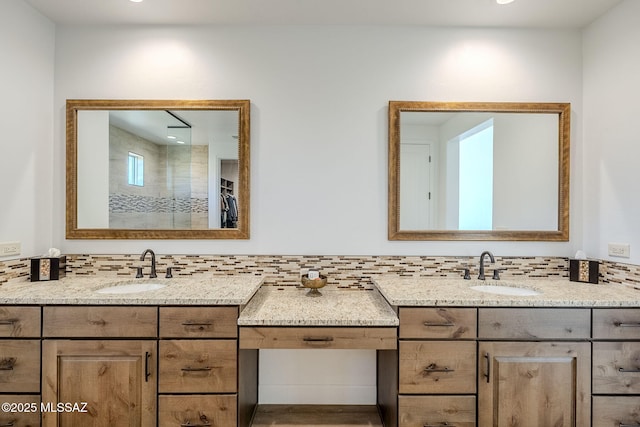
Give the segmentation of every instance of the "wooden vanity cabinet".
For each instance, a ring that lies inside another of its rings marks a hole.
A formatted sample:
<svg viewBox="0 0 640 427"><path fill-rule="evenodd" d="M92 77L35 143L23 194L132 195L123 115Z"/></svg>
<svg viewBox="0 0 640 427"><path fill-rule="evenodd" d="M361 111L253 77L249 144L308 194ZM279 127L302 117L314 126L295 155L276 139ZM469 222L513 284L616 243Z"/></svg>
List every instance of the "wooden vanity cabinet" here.
<svg viewBox="0 0 640 427"><path fill-rule="evenodd" d="M589 342L480 342L478 353L478 367L482 370L478 384L478 426L563 426L581 427L589 425L590 411L589 396L590 346Z"/></svg>
<svg viewBox="0 0 640 427"><path fill-rule="evenodd" d="M42 412L43 426L77 427L86 426L155 426L156 420L156 342L151 340L56 340L43 341L43 402L80 404L80 411Z"/></svg>
<svg viewBox="0 0 640 427"><path fill-rule="evenodd" d="M163 427L200 426L235 426L238 421L238 334L237 319L239 312L238 307L160 307L159 318L159 371L158 426Z"/></svg>
<svg viewBox="0 0 640 427"><path fill-rule="evenodd" d="M591 309L539 308L478 308L478 427L545 426L584 427L590 425L590 371L591 365L590 326Z"/></svg>
<svg viewBox="0 0 640 427"><path fill-rule="evenodd" d="M547 426L586 427L591 423L591 309L420 307L399 307L398 396L398 427L438 427L448 425L462 427L508 427L512 426L533 427Z"/></svg>
<svg viewBox="0 0 640 427"><path fill-rule="evenodd" d="M146 307L100 306L96 307L74 306L52 306L43 308L43 335L42 402L79 404L84 411L43 411L42 424L49 427L122 426L152 427L156 425L157 365L157 307Z"/></svg>
<svg viewBox="0 0 640 427"><path fill-rule="evenodd" d="M593 427L599 427L640 426L640 309L636 308L623 309L619 308L610 309L593 309Z"/></svg>
<svg viewBox="0 0 640 427"><path fill-rule="evenodd" d="M22 306L0 306L0 403L15 404L16 411L0 411L0 426L23 427L35 427L40 425L40 334L41 316L40 307ZM22 406L19 411L17 405Z"/></svg>
<svg viewBox="0 0 640 427"><path fill-rule="evenodd" d="M399 368L398 381L398 426L403 427L443 426L452 425L463 427L471 427L476 425L476 338L477 324L475 308L399 308L399 342L398 359Z"/></svg>

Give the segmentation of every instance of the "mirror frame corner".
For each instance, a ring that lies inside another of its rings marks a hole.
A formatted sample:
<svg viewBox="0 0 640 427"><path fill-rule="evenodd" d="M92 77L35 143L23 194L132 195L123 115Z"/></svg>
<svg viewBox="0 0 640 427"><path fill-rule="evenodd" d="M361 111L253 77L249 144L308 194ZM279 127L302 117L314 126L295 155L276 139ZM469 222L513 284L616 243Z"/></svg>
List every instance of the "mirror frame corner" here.
<svg viewBox="0 0 640 427"><path fill-rule="evenodd" d="M388 114L388 241L435 241L448 240L471 241L569 241L570 165L570 125L571 103L525 103L503 102L433 102L411 101L389 101ZM465 230L401 230L399 210L400 178L400 115L402 111L425 112L495 112L518 113L546 113L558 114L559 119L558 138L558 229L551 231L529 230L518 231L508 230L469 231Z"/></svg>
<svg viewBox="0 0 640 427"><path fill-rule="evenodd" d="M236 100L139 100L67 99L66 106L66 239L214 239L223 239L234 240L249 239L250 235L250 99ZM77 214L78 200L77 182L77 126L78 110L126 110L129 109L154 110L236 110L239 114L238 145L239 167L238 228L202 229L111 229L79 228Z"/></svg>

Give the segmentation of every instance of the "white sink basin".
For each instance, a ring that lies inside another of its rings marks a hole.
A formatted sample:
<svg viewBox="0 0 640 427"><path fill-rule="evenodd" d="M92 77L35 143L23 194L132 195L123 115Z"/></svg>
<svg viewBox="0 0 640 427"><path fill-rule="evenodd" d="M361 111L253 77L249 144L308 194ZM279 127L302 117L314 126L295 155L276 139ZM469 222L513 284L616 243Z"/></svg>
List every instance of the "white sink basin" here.
<svg viewBox="0 0 640 427"><path fill-rule="evenodd" d="M144 283L134 283L115 285L99 289L95 292L103 294L125 294L143 292L151 291L161 289L168 285L165 283L158 283L146 282Z"/></svg>
<svg viewBox="0 0 640 427"><path fill-rule="evenodd" d="M490 293L503 295L516 296L533 296L538 295L541 293L531 288L519 287L515 287L499 285L479 285L475 286L471 286L470 289L477 291Z"/></svg>

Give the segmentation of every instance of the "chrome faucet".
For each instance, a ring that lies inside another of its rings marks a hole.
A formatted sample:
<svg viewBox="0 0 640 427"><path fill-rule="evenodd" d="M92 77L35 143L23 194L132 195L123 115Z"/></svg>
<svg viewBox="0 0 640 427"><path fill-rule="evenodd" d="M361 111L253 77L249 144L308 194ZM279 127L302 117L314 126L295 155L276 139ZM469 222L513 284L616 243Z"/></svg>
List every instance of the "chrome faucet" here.
<svg viewBox="0 0 640 427"><path fill-rule="evenodd" d="M140 261L144 261L145 258L148 252L149 253L151 254L151 267L150 278L155 278L157 277L156 270L156 259L154 251L150 249L146 249L142 254L140 258Z"/></svg>
<svg viewBox="0 0 640 427"><path fill-rule="evenodd" d="M485 280L484 261L485 256L488 255L490 258L491 263L495 263L495 259L493 255L490 251L484 251L480 256L479 276L478 277L479 280Z"/></svg>

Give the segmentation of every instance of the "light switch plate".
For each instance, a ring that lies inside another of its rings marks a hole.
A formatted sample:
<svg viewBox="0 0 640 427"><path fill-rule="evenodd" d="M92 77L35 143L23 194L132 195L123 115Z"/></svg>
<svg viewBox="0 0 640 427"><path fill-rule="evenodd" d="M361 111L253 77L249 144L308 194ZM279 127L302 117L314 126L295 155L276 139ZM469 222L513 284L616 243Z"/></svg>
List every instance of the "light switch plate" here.
<svg viewBox="0 0 640 427"><path fill-rule="evenodd" d="M630 258L630 244L626 243L608 243L608 252L609 256L616 257L626 258Z"/></svg>
<svg viewBox="0 0 640 427"><path fill-rule="evenodd" d="M1 243L0 244L0 257L3 257L16 255L20 255L21 251L21 243L19 242L3 242Z"/></svg>

